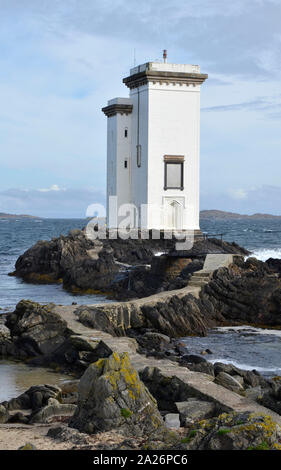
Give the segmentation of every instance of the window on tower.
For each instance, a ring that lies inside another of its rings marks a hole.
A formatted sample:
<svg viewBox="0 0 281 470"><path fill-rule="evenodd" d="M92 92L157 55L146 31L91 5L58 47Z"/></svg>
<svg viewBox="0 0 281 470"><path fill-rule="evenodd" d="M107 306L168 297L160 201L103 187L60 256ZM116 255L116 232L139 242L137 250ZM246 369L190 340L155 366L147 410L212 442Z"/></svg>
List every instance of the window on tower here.
<svg viewBox="0 0 281 470"><path fill-rule="evenodd" d="M124 137L127 138L128 136L128 128L125 128L124 133Z"/></svg>
<svg viewBox="0 0 281 470"><path fill-rule="evenodd" d="M164 172L164 190L171 189L177 189L184 190L184 156L168 156L167 154L164 158L165 171Z"/></svg>
<svg viewBox="0 0 281 470"><path fill-rule="evenodd" d="M141 146L140 144L136 146L137 154L137 166L140 167L141 167Z"/></svg>

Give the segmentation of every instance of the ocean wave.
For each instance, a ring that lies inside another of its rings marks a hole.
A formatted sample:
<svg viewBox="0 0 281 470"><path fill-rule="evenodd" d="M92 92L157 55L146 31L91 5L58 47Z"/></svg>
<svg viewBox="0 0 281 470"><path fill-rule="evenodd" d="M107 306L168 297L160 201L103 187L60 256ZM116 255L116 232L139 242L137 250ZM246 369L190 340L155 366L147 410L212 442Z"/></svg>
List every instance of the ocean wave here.
<svg viewBox="0 0 281 470"><path fill-rule="evenodd" d="M244 370L248 370L250 371L255 370L262 373L270 373L274 375L280 372L281 370L280 368L276 367L271 368L261 367L251 365L238 362L232 359L228 360L224 358L218 358L214 359L208 359L208 362L210 362L213 364L219 362L225 364L229 364L233 365L238 368Z"/></svg>
<svg viewBox="0 0 281 470"><path fill-rule="evenodd" d="M280 330L260 328L244 325L246 326L239 326L221 327L217 327L213 329L214 331L227 332L235 331L244 333L247 332L252 335L252 334L261 335L269 335L274 336L281 337L281 330Z"/></svg>
<svg viewBox="0 0 281 470"><path fill-rule="evenodd" d="M270 258L281 259L281 247L279 248L264 248L256 250L255 249L253 253L251 256L257 257L256 258L261 261L265 261L269 259Z"/></svg>

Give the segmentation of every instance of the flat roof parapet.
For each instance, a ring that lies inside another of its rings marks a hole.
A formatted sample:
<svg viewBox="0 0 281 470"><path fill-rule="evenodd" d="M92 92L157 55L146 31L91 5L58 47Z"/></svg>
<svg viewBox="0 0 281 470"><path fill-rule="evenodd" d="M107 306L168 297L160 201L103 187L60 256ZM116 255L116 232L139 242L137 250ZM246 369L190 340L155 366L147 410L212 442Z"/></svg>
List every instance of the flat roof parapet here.
<svg viewBox="0 0 281 470"><path fill-rule="evenodd" d="M201 84L208 78L208 74L201 74L199 65L183 64L157 63L156 62L149 62L130 69L130 75L122 80L128 88L132 89L146 84L149 82L158 83L156 82L165 83L176 83L182 85L196 85Z"/></svg>

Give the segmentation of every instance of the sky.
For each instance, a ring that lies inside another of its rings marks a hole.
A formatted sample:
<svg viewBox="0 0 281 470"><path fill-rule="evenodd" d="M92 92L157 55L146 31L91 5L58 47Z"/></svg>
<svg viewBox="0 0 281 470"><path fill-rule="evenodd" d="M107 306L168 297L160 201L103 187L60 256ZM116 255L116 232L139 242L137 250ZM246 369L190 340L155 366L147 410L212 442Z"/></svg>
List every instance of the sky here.
<svg viewBox="0 0 281 470"><path fill-rule="evenodd" d="M201 90L201 209L217 209L244 213L265 212L281 215L281 29L281 0L129 0L0 0L0 212L23 213L48 217L85 217L88 204L104 203L106 187L106 118L100 110L114 96L128 96L128 90L122 83L122 78L129 74L129 69L136 64L161 59L163 49L167 49L169 62L200 64L202 73L210 75Z"/></svg>

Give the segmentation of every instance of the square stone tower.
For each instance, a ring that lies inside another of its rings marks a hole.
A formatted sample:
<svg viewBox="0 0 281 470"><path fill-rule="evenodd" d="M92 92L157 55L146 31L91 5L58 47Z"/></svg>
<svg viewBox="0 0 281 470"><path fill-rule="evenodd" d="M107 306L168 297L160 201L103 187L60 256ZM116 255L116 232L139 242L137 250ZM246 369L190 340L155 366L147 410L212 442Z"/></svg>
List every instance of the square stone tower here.
<svg viewBox="0 0 281 470"><path fill-rule="evenodd" d="M130 90L130 98L116 98L108 102L107 106L102 109L108 118L107 147L107 226L113 229L119 226L136 228L168 230L199 230L199 169L200 147L200 86L209 76L200 72L200 67L196 65L166 63L165 58L163 63L150 62L134 67L123 81Z"/></svg>

